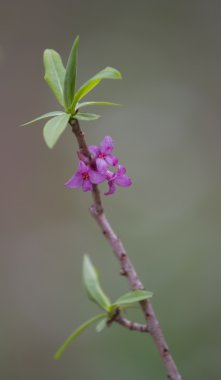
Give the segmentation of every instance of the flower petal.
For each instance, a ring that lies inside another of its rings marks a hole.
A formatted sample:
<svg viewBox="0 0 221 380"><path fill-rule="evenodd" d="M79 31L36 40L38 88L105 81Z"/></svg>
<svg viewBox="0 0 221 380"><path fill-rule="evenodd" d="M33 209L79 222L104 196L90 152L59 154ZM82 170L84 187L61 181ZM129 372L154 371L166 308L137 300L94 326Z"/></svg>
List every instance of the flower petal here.
<svg viewBox="0 0 221 380"><path fill-rule="evenodd" d="M113 182L111 181L109 182L108 183L109 188L107 192L104 193L104 195L109 195L113 194L116 190L116 188Z"/></svg>
<svg viewBox="0 0 221 380"><path fill-rule="evenodd" d="M96 184L98 184L102 182L106 179L106 176L105 175L100 173L97 171L90 169L89 170L89 175L91 183Z"/></svg>
<svg viewBox="0 0 221 380"><path fill-rule="evenodd" d="M114 145L113 146L113 141L111 136L105 136L102 141L100 145L100 149L102 153L110 154L112 152Z"/></svg>
<svg viewBox="0 0 221 380"><path fill-rule="evenodd" d="M98 149L100 148L94 145L90 146L88 148L91 154L92 153L96 158L98 155L100 150Z"/></svg>
<svg viewBox="0 0 221 380"><path fill-rule="evenodd" d="M106 179L109 181L115 182L114 181L115 176L116 178L116 173L111 172L113 171L107 170L105 174L106 175Z"/></svg>
<svg viewBox="0 0 221 380"><path fill-rule="evenodd" d="M84 180L82 184L82 188L84 192L91 191L92 189L92 185L89 179L85 179L87 180Z"/></svg>
<svg viewBox="0 0 221 380"><path fill-rule="evenodd" d="M131 177L130 179L128 176L124 175L122 176L117 177L119 176L117 176L114 181L114 183L120 186L125 187L130 186L132 183Z"/></svg>
<svg viewBox="0 0 221 380"><path fill-rule="evenodd" d="M79 166L78 171L80 171L82 173L87 173L89 170L88 166L81 160L79 163Z"/></svg>
<svg viewBox="0 0 221 380"><path fill-rule="evenodd" d="M65 184L66 187L71 188L81 188L82 184L82 176L80 172L78 170L74 175L74 176L69 179Z"/></svg>
<svg viewBox="0 0 221 380"><path fill-rule="evenodd" d="M125 174L126 173L126 169L123 165L119 165L117 172L117 176L121 176Z"/></svg>
<svg viewBox="0 0 221 380"><path fill-rule="evenodd" d="M118 163L118 159L117 157L112 155L113 154L109 154L107 155L106 155L105 159L108 164L109 165L116 166Z"/></svg>
<svg viewBox="0 0 221 380"><path fill-rule="evenodd" d="M101 158L97 158L96 160L96 164L98 172L102 174L105 174L107 170L108 166L108 165L105 160Z"/></svg>

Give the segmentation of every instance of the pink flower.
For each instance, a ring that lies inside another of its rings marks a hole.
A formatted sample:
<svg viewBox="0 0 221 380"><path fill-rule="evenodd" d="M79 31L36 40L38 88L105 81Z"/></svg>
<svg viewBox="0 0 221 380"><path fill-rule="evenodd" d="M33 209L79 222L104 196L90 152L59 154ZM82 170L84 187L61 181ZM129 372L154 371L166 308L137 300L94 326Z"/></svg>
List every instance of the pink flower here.
<svg viewBox="0 0 221 380"><path fill-rule="evenodd" d="M90 191L91 191L93 187L92 185L94 184L98 184L102 182L106 179L106 176L92 169L88 166L82 161L80 161L79 164L77 172L65 183L65 186L71 188L82 188L83 192Z"/></svg>
<svg viewBox="0 0 221 380"><path fill-rule="evenodd" d="M116 190L116 185L123 187L126 187L131 185L132 184L132 180L126 175L125 176L126 170L125 166L119 165L118 169L116 173L109 171L106 172L106 177L108 181L108 184L109 188L108 192L104 193L105 195L109 195L113 194Z"/></svg>
<svg viewBox="0 0 221 380"><path fill-rule="evenodd" d="M108 136L105 136L99 146L89 146L89 150L94 156L96 163L97 169L100 173L104 174L107 170L109 165L110 166L116 166L118 162L118 158L113 155L112 154L113 146L114 148L112 137Z"/></svg>
<svg viewBox="0 0 221 380"><path fill-rule="evenodd" d="M118 163L118 158L112 155L113 147L113 141L111 136L105 136L101 142L99 146L90 146L89 150L92 155L92 159L86 157L80 152L78 155L80 161L78 168L76 172L65 184L66 187L71 188L81 188L85 192L93 190L93 184L98 184L107 180L109 188L105 195L109 195L113 194L116 190L116 185L123 187L127 187L131 185L132 181L126 174L126 168L119 164L116 172L112 172L109 168L111 166L116 166Z"/></svg>

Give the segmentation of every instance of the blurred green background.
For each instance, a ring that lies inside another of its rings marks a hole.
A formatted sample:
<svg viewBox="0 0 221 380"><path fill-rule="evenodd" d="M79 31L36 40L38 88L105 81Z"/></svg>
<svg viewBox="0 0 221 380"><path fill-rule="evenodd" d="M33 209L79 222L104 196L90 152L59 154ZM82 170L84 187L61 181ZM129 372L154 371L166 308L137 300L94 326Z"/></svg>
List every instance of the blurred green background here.
<svg viewBox="0 0 221 380"><path fill-rule="evenodd" d="M104 288L113 299L128 290L128 283L119 274L118 264L88 212L91 201L89 194L64 188L63 184L76 170L76 144L70 131L66 131L53 151L49 151L43 142L41 125L18 129L19 125L41 114L58 108L56 101L43 79L42 53L45 48L57 49L66 61L74 36L80 34L78 85L106 66L116 67L122 72L124 81L103 81L88 99L114 101L124 104L122 108L93 109L104 116L99 121L82 124L90 144L98 144L105 134L112 135L116 143L115 151L133 179L134 187L118 190L117 195L104 199L106 211L128 250L130 256L147 289L154 292L153 304L179 368L185 379L220 380L221 374L220 282L221 204L220 199L221 181L220 177L221 61L220 37L221 4L215 1L157 1L55 0L51 1L1 0L0 8L1 136L1 170L3 177L0 190L1 208L1 301L0 378L5 380L110 379L165 380L165 371L150 337L127 331L116 325L98 335L92 328L76 341L59 362L53 361L53 354L69 333L82 322L96 313L98 309L86 299L81 278L82 254L88 253L100 271ZM143 320L140 312L129 312L128 316L139 321Z"/></svg>

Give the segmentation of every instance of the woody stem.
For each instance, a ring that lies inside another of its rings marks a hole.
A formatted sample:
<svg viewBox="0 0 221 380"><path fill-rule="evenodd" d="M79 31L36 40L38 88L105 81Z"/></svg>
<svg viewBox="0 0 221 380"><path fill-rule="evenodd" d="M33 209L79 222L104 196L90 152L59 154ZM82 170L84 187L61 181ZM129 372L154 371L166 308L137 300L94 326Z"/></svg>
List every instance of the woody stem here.
<svg viewBox="0 0 221 380"><path fill-rule="evenodd" d="M104 212L99 190L98 185L93 185L92 194L93 200L93 204L90 210L92 215L96 221L107 241L111 247L120 264L121 270L121 274L128 278L132 290L145 289L134 267L129 258L122 242L116 234L110 224ZM158 321L151 303L147 300L139 302L147 322L148 330L159 352L165 367L167 371L167 375L170 380L182 380L182 379L174 360L168 348L168 346ZM76 137L80 151L91 160L92 158L87 145L84 134L80 127L78 120L72 120L70 123L72 130ZM123 325L128 324L125 319L120 318L117 322Z"/></svg>

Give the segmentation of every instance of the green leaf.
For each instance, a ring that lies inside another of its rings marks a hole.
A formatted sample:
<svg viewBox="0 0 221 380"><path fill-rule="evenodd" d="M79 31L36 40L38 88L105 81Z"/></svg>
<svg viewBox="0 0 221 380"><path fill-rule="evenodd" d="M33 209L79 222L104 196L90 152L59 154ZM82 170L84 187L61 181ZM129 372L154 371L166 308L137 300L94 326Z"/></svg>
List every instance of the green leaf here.
<svg viewBox="0 0 221 380"><path fill-rule="evenodd" d="M94 79L92 78L88 81L84 83L76 93L72 104L71 107L71 111L74 112L75 108L76 105L78 101L87 95L93 88L99 84L101 80L97 79Z"/></svg>
<svg viewBox="0 0 221 380"><path fill-rule="evenodd" d="M54 356L54 359L59 360L62 355L77 336L81 334L84 330L94 323L101 319L103 319L106 314L103 313L96 316L87 321L76 329L67 339L64 343L57 351Z"/></svg>
<svg viewBox="0 0 221 380"><path fill-rule="evenodd" d="M76 93L74 97L74 100L71 106L71 111L73 112L78 101L84 97L87 94L104 79L121 79L121 73L117 70L113 68L109 67L106 67L106 68L102 70L83 84Z"/></svg>
<svg viewBox="0 0 221 380"><path fill-rule="evenodd" d="M125 306L124 304L121 308L122 311L129 309L140 309L140 307L136 304L126 304ZM120 304L119 306L121 306ZM116 308L116 305L115 306Z"/></svg>
<svg viewBox="0 0 221 380"><path fill-rule="evenodd" d="M145 290L136 290L125 294L119 298L114 302L114 305L119 305L130 304L144 300L152 297L153 295L153 293Z"/></svg>
<svg viewBox="0 0 221 380"><path fill-rule="evenodd" d="M65 73L65 69L63 65L62 60L59 54L55 51L51 49L46 49L44 52L43 58L45 71L45 75L44 77L59 103L63 106L64 106L64 97L63 93L64 83Z"/></svg>
<svg viewBox="0 0 221 380"><path fill-rule="evenodd" d="M99 333L103 331L107 326L107 323L106 325L108 318L106 317L102 319L101 319L96 326L96 331Z"/></svg>
<svg viewBox="0 0 221 380"><path fill-rule="evenodd" d="M70 114L62 113L64 114L55 117L50 120L46 123L44 127L43 132L44 139L48 147L51 148L55 145L60 136L64 131L70 118Z"/></svg>
<svg viewBox="0 0 221 380"><path fill-rule="evenodd" d="M76 107L78 109L83 108L81 107L94 106L120 106L120 104L115 103L111 102L99 101L87 101L89 102L78 103Z"/></svg>
<svg viewBox="0 0 221 380"><path fill-rule="evenodd" d="M93 301L104 310L109 311L110 303L110 301L101 288L96 270L93 265L90 259L87 255L84 256L83 265L83 279L89 298Z"/></svg>
<svg viewBox="0 0 221 380"><path fill-rule="evenodd" d="M79 36L77 36L73 44L68 60L67 64L65 77L64 82L64 99L66 110L69 111L74 98L75 90L76 75L77 69L77 54L78 50Z"/></svg>
<svg viewBox="0 0 221 380"><path fill-rule="evenodd" d="M88 121L95 120L101 117L100 116L100 115L88 113L78 113L73 116L73 117L78 120Z"/></svg>
<svg viewBox="0 0 221 380"><path fill-rule="evenodd" d="M64 114L64 112L60 111L52 111L54 112L50 112L40 116L26 123L21 125L21 126L25 126L36 122L42 119L49 118L54 116L58 116Z"/></svg>

